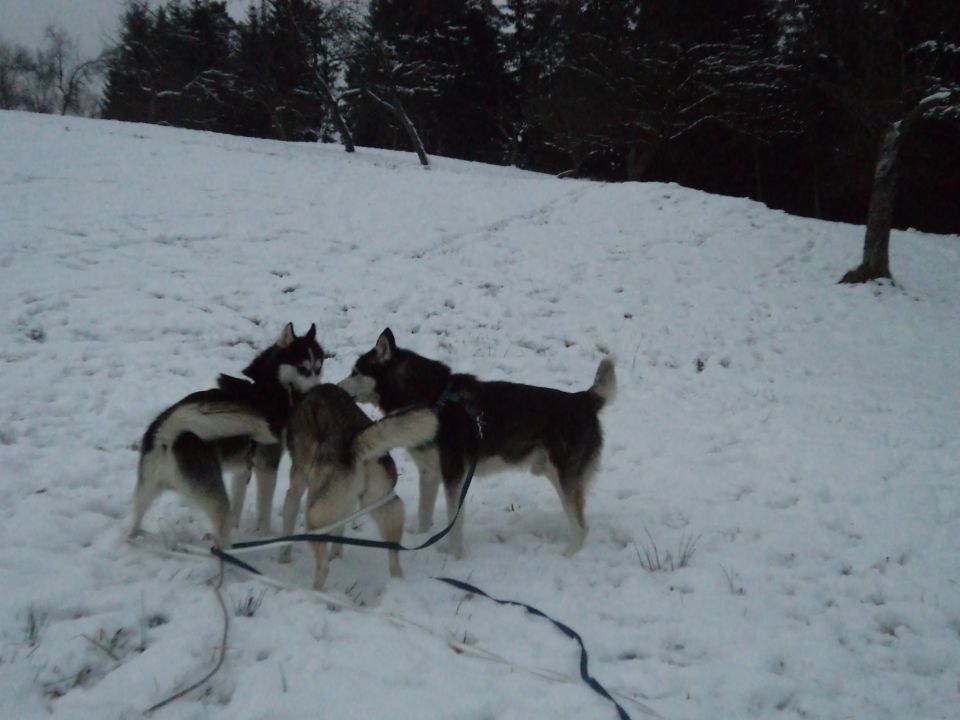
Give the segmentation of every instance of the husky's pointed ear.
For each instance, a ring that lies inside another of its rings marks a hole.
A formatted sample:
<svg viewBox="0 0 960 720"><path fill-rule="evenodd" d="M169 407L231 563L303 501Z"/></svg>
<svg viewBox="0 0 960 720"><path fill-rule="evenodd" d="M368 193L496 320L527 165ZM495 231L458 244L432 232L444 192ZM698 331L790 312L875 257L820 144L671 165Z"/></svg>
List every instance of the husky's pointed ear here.
<svg viewBox="0 0 960 720"><path fill-rule="evenodd" d="M282 332L276 343L277 347L284 349L290 346L296 338L292 322L288 322L284 327Z"/></svg>
<svg viewBox="0 0 960 720"><path fill-rule="evenodd" d="M304 336L307 341L312 342L316 339L316 326L314 322L308 331Z"/></svg>
<svg viewBox="0 0 960 720"><path fill-rule="evenodd" d="M387 327L381 334L378 339L375 347L377 358L380 362L385 362L390 360L396 349L395 339L391 330Z"/></svg>

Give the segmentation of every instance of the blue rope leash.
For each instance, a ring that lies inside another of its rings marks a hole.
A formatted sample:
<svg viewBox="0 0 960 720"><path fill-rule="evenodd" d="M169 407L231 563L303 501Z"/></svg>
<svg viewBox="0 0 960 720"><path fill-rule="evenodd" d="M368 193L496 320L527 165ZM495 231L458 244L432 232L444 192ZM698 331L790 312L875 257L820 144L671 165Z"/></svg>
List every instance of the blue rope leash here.
<svg viewBox="0 0 960 720"><path fill-rule="evenodd" d="M465 499L476 469L478 458L474 457L462 487L456 512L448 525L418 546L409 547L393 542L318 533L303 533L263 540L235 543L233 547L240 549L266 546L282 542L328 542L347 545L404 551L416 551L432 546L448 534L461 513ZM547 620L568 637L576 641L580 648L580 676L588 686L615 706L620 720L632 720L627 712L588 671L588 653L581 636L569 626L552 618L540 610L522 602L495 598L474 585L448 577L434 577L434 579L466 592L485 597L498 604L517 606L536 616ZM446 390L437 404L438 408L450 402L459 402L477 423L478 436L482 438L482 424L479 411L472 406L465 405L464 400ZM260 571L227 552L214 546L210 552L225 562L236 566L255 575L264 575Z"/></svg>
<svg viewBox="0 0 960 720"><path fill-rule="evenodd" d="M232 547L239 550L266 546L288 542L328 542L337 544L403 551L414 551L424 549L435 544L449 533L461 513L467 493L474 476L479 458L479 451L473 458L460 493L456 512L447 526L420 545L413 547L407 547L395 542L358 538L352 538L322 533L304 533L259 540L234 543ZM479 408L451 390L445 389L433 407L438 411L448 404L459 404L475 422L478 439L483 438L481 412ZM211 553L229 563L258 574L262 574L250 565L239 560L228 552L216 547L211 547Z"/></svg>
<svg viewBox="0 0 960 720"><path fill-rule="evenodd" d="M461 489L456 512L447 526L430 537L420 545L408 547L395 542L360 538L353 538L323 533L302 533L261 540L255 540L236 543L231 547L238 549L262 547L284 542L327 542L345 545L405 551L417 551L431 546L437 543L451 531L461 512L478 463L475 457ZM251 565L240 560L228 552L215 546L210 549L212 554L228 563L235 565L258 575L262 574Z"/></svg>
<svg viewBox="0 0 960 720"><path fill-rule="evenodd" d="M517 606L538 617L546 619L567 636L577 642L580 648L580 675L584 682L594 691L609 701L616 707L620 720L630 720L630 717L626 711L598 681L588 671L588 653L582 638L577 632L567 625L549 616L540 610L524 603L517 601L495 598L479 588L463 581L447 577L434 577L433 579L448 584L465 592L485 597L501 605Z"/></svg>

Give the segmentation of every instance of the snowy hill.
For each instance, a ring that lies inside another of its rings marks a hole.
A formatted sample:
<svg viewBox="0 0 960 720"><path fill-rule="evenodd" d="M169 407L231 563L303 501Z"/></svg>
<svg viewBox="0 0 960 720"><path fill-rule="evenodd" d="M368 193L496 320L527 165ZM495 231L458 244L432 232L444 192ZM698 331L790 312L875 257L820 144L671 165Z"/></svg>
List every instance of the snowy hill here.
<svg viewBox="0 0 960 720"><path fill-rule="evenodd" d="M379 551L351 547L332 565L326 591L367 611L337 610L309 590L281 589L230 569L223 584L231 622L225 665L206 687L154 713L157 718L615 718L614 708L578 681L552 681L524 671L532 667L577 676L576 647L543 620L463 594L430 578L446 574L538 607L581 632L591 653L591 670L611 691L635 697L665 718L953 718L960 695L960 238L895 231L890 248L898 285L838 286L834 282L859 259L863 228L790 217L755 203L658 184L602 185L436 158L428 172L407 154L259 141L154 127L0 112L0 515L0 717L131 718L204 674L216 660L223 620L210 584L218 564L125 543L140 435L157 412L189 392L211 386L218 372L238 372L291 319L301 331L316 321L323 346L334 353L325 377L337 382L388 325L402 345L482 377L585 389L603 353L617 353L620 396L604 412L605 460L586 504L591 531L579 555L563 558L567 525L555 493L544 479L515 473L476 479L468 501L464 560L431 549L403 556L405 579L391 580ZM207 519L172 493L154 505L144 525L171 545L203 543ZM312 557L301 546L292 565L279 566L273 549L247 558L275 579L303 589L312 581ZM397 452L408 519L416 514L417 472L405 454ZM451 648L448 638L497 654L513 665L488 662ZM657 573L643 568L654 548L674 561ZM250 500L237 538L254 537ZM688 564L674 570L681 546L693 546ZM623 700L633 719L646 716L642 706ZM286 485L283 463L274 518ZM373 537L371 522L350 532ZM252 600L252 616L233 613Z"/></svg>

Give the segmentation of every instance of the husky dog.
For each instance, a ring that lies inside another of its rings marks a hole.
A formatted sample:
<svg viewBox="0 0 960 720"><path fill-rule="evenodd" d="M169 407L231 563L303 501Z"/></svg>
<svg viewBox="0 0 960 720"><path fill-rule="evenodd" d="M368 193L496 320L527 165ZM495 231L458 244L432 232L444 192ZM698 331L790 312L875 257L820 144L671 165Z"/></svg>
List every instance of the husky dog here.
<svg viewBox="0 0 960 720"><path fill-rule="evenodd" d="M223 480L224 470L234 473L235 506L237 518L244 489L253 467L258 468L258 501L265 500L266 508L258 507L260 518L268 523L281 439L294 399L319 382L323 353L315 338L315 325L304 337L297 337L288 322L277 342L258 356L244 372L252 381L221 375L218 388L191 394L164 411L151 423L142 439L130 537L139 532L143 516L159 493L165 489L174 489L196 504L211 518L214 541L220 547L230 547L231 511ZM266 472L261 476L261 466L272 464ZM269 485L269 495L265 492L264 485Z"/></svg>
<svg viewBox="0 0 960 720"><path fill-rule="evenodd" d="M339 385L360 402L375 402L385 413L412 406L432 406L437 409L439 426L433 445L410 450L419 471L420 492L418 514L419 532L429 529L441 479L445 488L448 522L453 522L466 473L473 462L479 460L478 473L488 473L505 466L528 465L534 474L546 476L557 490L570 525L570 539L563 554L571 556L582 547L588 528L584 515L585 491L598 463L602 445L602 432L597 413L616 396L616 380L613 356L601 360L592 387L577 393L515 383L481 381L469 374L454 374L447 365L398 347L390 328L384 330L373 348L358 359L350 376ZM456 557L462 557L462 525L464 514L462 510L450 534L449 550Z"/></svg>
<svg viewBox="0 0 960 720"><path fill-rule="evenodd" d="M316 340L315 324L301 337L296 336L292 323L288 323L276 343L258 356L242 373L269 397L274 410L284 416L284 422L295 399L319 384L324 361L328 356ZM254 443L252 466L257 476L257 531L270 533L272 505L277 479L277 471L282 458L283 442L282 436L273 444ZM251 473L249 467L245 473L234 473L231 491L234 528L238 526ZM217 383L221 389L229 390L246 381L222 374ZM300 495L297 494L293 508L294 520L298 511ZM285 507L291 504L292 498L288 491Z"/></svg>
<svg viewBox="0 0 960 720"><path fill-rule="evenodd" d="M437 432L437 417L431 409L417 409L386 416L374 424L345 391L332 384L323 384L310 391L293 408L286 431L286 441L292 462L290 479L291 491L301 495L304 489L308 490L305 526L308 531L330 525L347 516L359 504L370 504L391 493L397 482L396 466L388 453L392 448L417 446L430 441ZM385 540L400 543L404 521L404 508L401 498L395 497L370 512ZM328 573L326 543L314 542L312 546L315 554L315 589L321 589ZM389 551L390 574L395 577L401 576L398 550ZM285 535L292 529L293 519L285 517L285 528ZM340 556L342 545L334 545L332 555ZM342 524L334 534L343 534ZM281 557L289 561L289 551Z"/></svg>

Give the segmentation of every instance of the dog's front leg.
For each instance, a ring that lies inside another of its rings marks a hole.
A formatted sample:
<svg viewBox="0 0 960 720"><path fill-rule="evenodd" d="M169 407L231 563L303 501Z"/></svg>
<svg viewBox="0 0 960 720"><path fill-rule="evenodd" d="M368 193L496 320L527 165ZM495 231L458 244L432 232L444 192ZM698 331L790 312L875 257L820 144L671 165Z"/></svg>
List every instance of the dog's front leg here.
<svg viewBox="0 0 960 720"><path fill-rule="evenodd" d="M447 522L453 524L448 536L448 542L447 551L457 559L463 559L463 528L465 508L459 506L459 500L464 478L460 478L459 481L445 481L444 485L447 508ZM456 514L459 508L459 515Z"/></svg>
<svg viewBox="0 0 960 720"><path fill-rule="evenodd" d="M234 528L239 528L248 483L252 472L248 469L232 473L232 486L230 497L232 520L232 524Z"/></svg>
<svg viewBox="0 0 960 720"><path fill-rule="evenodd" d="M253 464L256 473L257 487L257 531L262 533L269 534L271 530L272 503L277 481L277 474L282 454L282 444L278 443L270 445L257 445L254 453Z"/></svg>
<svg viewBox="0 0 960 720"><path fill-rule="evenodd" d="M421 450L411 451L411 455L418 469L420 494L419 495L417 532L423 533L429 530L432 525L435 506L441 480L440 459L439 451L434 447Z"/></svg>
<svg viewBox="0 0 960 720"><path fill-rule="evenodd" d="M311 542L310 544L314 552L315 560L315 576L313 586L315 590L321 590L329 573L329 566L327 556L328 551L326 542Z"/></svg>
<svg viewBox="0 0 960 720"><path fill-rule="evenodd" d="M342 557L343 551L343 544L339 543L331 543L331 548L329 554L331 558L338 558ZM345 530L345 525L340 525L332 530L329 534L339 537L343 537Z"/></svg>

